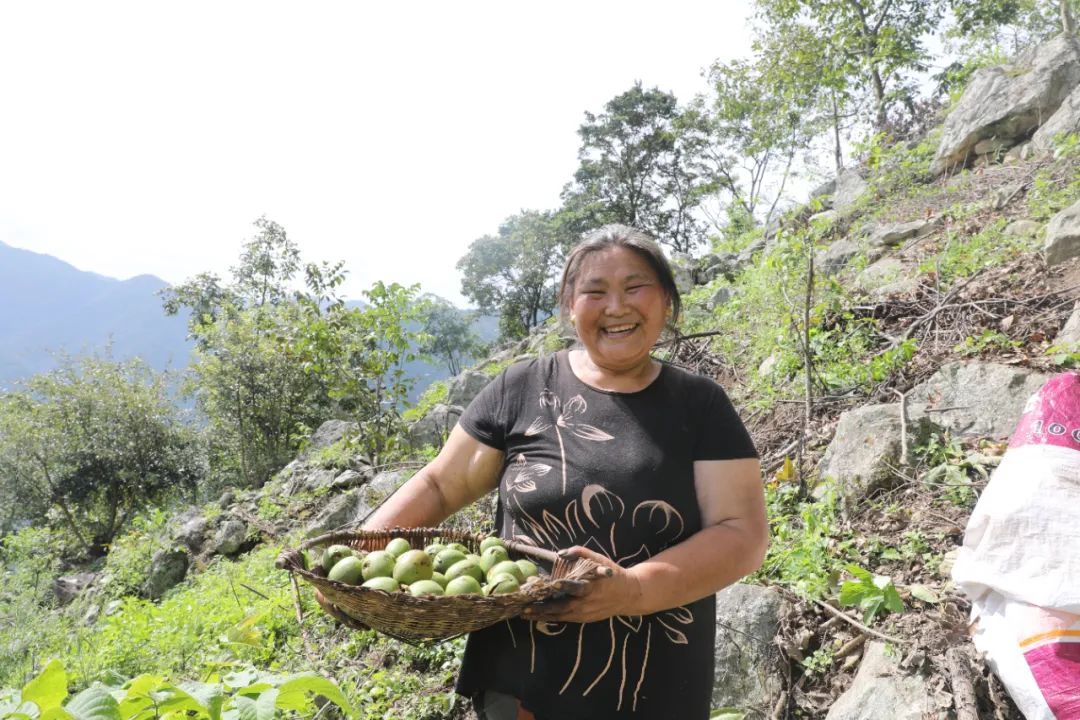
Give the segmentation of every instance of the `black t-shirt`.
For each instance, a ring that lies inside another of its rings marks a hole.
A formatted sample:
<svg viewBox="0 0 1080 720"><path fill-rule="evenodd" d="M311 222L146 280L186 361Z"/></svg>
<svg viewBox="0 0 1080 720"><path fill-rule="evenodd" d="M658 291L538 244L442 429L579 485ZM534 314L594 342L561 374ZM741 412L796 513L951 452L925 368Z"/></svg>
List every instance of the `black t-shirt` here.
<svg viewBox="0 0 1080 720"><path fill-rule="evenodd" d="M486 387L460 418L461 427L477 440L506 454L499 486L499 507L496 525L500 535L551 549L583 545L629 567L696 533L702 526L693 477L693 461L757 457L752 441L723 390L713 381L667 365L647 388L633 393L606 392L586 385L574 375L565 352L512 366ZM623 616L592 623L544 623L513 619L470 634L457 690L468 697L489 689L513 695L542 720L638 718L691 720L708 718L714 670L715 595L649 616Z"/></svg>

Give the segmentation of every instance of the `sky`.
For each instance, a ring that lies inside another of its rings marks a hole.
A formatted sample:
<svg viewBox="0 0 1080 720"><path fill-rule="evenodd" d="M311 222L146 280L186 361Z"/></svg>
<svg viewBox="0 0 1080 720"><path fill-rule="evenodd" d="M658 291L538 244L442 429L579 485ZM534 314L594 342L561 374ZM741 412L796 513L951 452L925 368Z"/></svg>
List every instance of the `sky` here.
<svg viewBox="0 0 1080 720"><path fill-rule="evenodd" d="M605 102L640 81L686 100L707 88L700 72L714 61L748 54L747 0L645 2L638 0L395 2L153 2L55 2L0 3L0 242L57 257L80 269L120 279L148 273L175 284L206 270L227 277L260 215L282 223L307 262L343 260L349 275L342 294L355 299L376 280L411 284L464 305L456 263L474 239L496 231L503 219L523 209L554 209L577 164L578 130L586 111L601 112Z"/></svg>

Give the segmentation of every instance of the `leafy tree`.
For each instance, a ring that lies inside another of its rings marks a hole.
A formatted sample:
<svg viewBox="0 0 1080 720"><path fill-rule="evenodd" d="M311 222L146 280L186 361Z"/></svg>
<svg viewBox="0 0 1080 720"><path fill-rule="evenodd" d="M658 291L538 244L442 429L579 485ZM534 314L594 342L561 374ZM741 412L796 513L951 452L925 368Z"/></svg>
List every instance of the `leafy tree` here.
<svg viewBox="0 0 1080 720"><path fill-rule="evenodd" d="M422 329L424 338L418 349L423 353L438 358L443 362L452 376L461 373L463 362L475 358L480 348L480 339L473 329L475 313L458 309L447 301L436 296L428 296L421 307Z"/></svg>
<svg viewBox="0 0 1080 720"><path fill-rule="evenodd" d="M565 225L555 214L548 212L524 211L505 220L496 235L486 235L472 242L467 253L457 262L457 268L463 273L462 294L471 300L484 312L499 314L501 338L506 339L522 338L554 312L557 304L557 276L567 249L573 240Z"/></svg>
<svg viewBox="0 0 1080 720"><path fill-rule="evenodd" d="M619 222L640 228L677 251L689 251L703 239L703 231L694 216L704 182L689 163L692 139L682 132L678 122L681 112L674 96L656 89L644 89L638 84L609 101L600 115L586 112L586 121L578 130L582 142L579 152L579 165L572 183L563 190L564 203L576 214L588 216L593 227L610 222Z"/></svg>
<svg viewBox="0 0 1080 720"><path fill-rule="evenodd" d="M949 34L960 40L968 56L981 52L985 53L987 44L1012 54L1018 53L1026 45L1039 41L1059 32L1076 33L1075 18L1080 5L1076 0L950 0L949 4L954 14L956 25Z"/></svg>
<svg viewBox="0 0 1080 720"><path fill-rule="evenodd" d="M30 378L23 390L0 397L0 475L4 480L3 490L15 499L5 523L33 520L53 508L88 554L98 556L139 510L174 493L185 492L193 498L202 471L199 446L194 431L183 425L167 393L165 376L156 374L139 361L121 362L89 357L78 361L66 360L57 370Z"/></svg>
<svg viewBox="0 0 1080 720"><path fill-rule="evenodd" d="M878 131L888 130L890 109L899 101L912 110L914 94L910 73L926 71L927 53L923 43L928 33L936 28L944 13L944 0L757 0L761 16L766 26L802 25L815 39L823 54L830 50L839 54L844 64L834 66L842 68L849 74L853 87L868 94L873 108L873 124Z"/></svg>

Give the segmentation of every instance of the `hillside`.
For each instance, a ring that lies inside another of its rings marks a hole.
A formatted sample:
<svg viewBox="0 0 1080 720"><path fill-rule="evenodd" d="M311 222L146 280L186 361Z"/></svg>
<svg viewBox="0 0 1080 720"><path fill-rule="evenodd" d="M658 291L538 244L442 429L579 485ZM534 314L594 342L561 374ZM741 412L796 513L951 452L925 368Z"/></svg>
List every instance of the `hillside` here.
<svg viewBox="0 0 1080 720"><path fill-rule="evenodd" d="M721 381L740 409L761 454L773 543L761 571L719 595L714 718L1018 719L1023 716L970 640L970 604L950 575L972 511L1004 457L1028 399L1055 373L1080 368L1080 41L1060 35L1006 66L982 68L923 136L906 143L877 136L850 167L772 225L715 238L710 253L678 265L685 315L679 334L661 342L656 356ZM99 680L115 685L143 673L225 685L229 694L268 671L274 684L289 672L312 671L334 679L361 718L475 718L471 705L451 693L464 641L415 647L341 625L319 610L310 588L273 566L281 549L358 522L432 455L436 442L481 387L515 359L561 349L567 342L551 322L445 385L433 388L417 402L419 419L399 456L374 468L356 448L358 424L332 419L314 432L303 453L262 488L228 488L211 502L149 511L97 561L81 565L56 531L33 527L4 541L0 686L20 687L44 667L45 658L61 658L74 688ZM458 528L489 533L494 500L491 495L450 520ZM329 703L302 714L337 714Z"/></svg>

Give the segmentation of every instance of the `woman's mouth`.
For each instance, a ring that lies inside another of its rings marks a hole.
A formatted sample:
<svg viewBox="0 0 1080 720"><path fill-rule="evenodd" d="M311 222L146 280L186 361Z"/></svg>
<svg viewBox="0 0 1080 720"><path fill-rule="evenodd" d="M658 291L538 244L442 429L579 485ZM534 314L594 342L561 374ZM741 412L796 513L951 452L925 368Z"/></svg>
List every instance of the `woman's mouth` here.
<svg viewBox="0 0 1080 720"><path fill-rule="evenodd" d="M635 323L613 325L602 329L606 336L614 338L624 337L634 331L639 325Z"/></svg>

